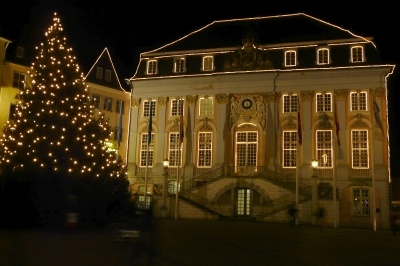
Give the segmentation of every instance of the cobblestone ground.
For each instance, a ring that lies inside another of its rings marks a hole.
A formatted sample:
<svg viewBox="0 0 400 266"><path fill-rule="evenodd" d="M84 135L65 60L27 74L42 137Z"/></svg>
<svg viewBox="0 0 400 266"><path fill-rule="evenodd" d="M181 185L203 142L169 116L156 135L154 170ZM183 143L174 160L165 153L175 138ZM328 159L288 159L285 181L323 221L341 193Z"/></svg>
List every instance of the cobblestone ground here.
<svg viewBox="0 0 400 266"><path fill-rule="evenodd" d="M0 230L0 266L7 266L42 266L55 265L59 266L114 265L234 265L370 265L400 265L400 234L393 237L391 231L383 230L340 228L325 228L321 231L318 226L302 225L292 227L287 224L280 224L238 221L170 220L156 220L153 240L154 244L155 261L149 264L148 245L137 240L130 242L116 242L103 230L87 230L79 229L75 232L30 229L14 231L8 230ZM140 252L138 246L143 244L147 247Z"/></svg>

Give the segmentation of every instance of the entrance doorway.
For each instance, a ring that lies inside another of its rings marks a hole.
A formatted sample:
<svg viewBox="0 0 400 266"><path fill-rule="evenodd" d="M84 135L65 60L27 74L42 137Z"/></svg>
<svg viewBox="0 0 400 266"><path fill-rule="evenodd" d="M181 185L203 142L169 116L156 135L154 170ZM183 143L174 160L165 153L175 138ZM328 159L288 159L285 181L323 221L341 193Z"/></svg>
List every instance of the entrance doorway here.
<svg viewBox="0 0 400 266"><path fill-rule="evenodd" d="M237 189L237 202L236 213L238 217L247 217L250 215L250 211L252 195L252 191L251 189L243 188L239 188L241 189Z"/></svg>

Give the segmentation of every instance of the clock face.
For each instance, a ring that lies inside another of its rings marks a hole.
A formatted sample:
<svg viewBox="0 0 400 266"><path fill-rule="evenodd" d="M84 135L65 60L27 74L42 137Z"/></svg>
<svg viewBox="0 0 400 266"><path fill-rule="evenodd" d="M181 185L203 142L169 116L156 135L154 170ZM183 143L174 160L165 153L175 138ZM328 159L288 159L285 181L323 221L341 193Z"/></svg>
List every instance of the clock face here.
<svg viewBox="0 0 400 266"><path fill-rule="evenodd" d="M251 108L253 104L251 100L249 99L244 99L241 104L243 109L247 110Z"/></svg>

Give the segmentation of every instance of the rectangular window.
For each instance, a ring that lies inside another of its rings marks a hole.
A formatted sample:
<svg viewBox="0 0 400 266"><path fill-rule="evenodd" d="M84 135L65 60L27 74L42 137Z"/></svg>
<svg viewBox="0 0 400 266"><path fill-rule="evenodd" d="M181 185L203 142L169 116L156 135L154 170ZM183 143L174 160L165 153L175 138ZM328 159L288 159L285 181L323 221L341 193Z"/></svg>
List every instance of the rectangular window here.
<svg viewBox="0 0 400 266"><path fill-rule="evenodd" d="M366 189L356 188L358 189L353 189L353 193L354 201L353 200L354 206L354 215L369 215L370 211L369 210L369 201L370 203L369 196L369 191L370 190Z"/></svg>
<svg viewBox="0 0 400 266"><path fill-rule="evenodd" d="M140 167L145 167L147 166L146 162L148 162L148 166L151 167L153 166L154 145L154 133L151 133L151 141L149 147L148 144L148 133L143 133L141 136L140 156ZM148 150L148 159L147 156L147 148Z"/></svg>
<svg viewBox="0 0 400 266"><path fill-rule="evenodd" d="M118 135L119 127L115 127L114 130L113 134L113 138L116 142L118 139ZM122 141L122 131L123 133L122 129L123 130L121 127L121 137L120 135Z"/></svg>
<svg viewBox="0 0 400 266"><path fill-rule="evenodd" d="M101 67L97 67L96 72L96 78L98 79L102 79L103 69Z"/></svg>
<svg viewBox="0 0 400 266"><path fill-rule="evenodd" d="M107 81L111 81L111 70L109 70L107 69L105 73L105 80Z"/></svg>
<svg viewBox="0 0 400 266"><path fill-rule="evenodd" d="M294 168L296 167L297 145L297 131L283 131L283 159L282 164L284 168Z"/></svg>
<svg viewBox="0 0 400 266"><path fill-rule="evenodd" d="M23 58L24 56L24 48L22 47L17 47L16 56L18 58Z"/></svg>
<svg viewBox="0 0 400 266"><path fill-rule="evenodd" d="M239 131L241 132L236 132L236 167L247 166L254 166L254 170L257 165L258 142L258 132L254 131L249 132L245 132Z"/></svg>
<svg viewBox="0 0 400 266"><path fill-rule="evenodd" d="M100 108L100 96L95 94L94 94L92 95L91 96L91 104L96 108Z"/></svg>
<svg viewBox="0 0 400 266"><path fill-rule="evenodd" d="M181 73L186 71L185 66L185 58L175 58L174 61L174 72L177 73Z"/></svg>
<svg viewBox="0 0 400 266"><path fill-rule="evenodd" d="M212 164L212 132L200 132L198 136L198 167L201 168L211 168Z"/></svg>
<svg viewBox="0 0 400 266"><path fill-rule="evenodd" d="M9 117L8 119L10 120L14 120L15 119L17 114L16 111L16 104L10 104L9 109Z"/></svg>
<svg viewBox="0 0 400 266"><path fill-rule="evenodd" d="M317 61L318 65L330 64L329 63L329 49L325 48L320 48L322 49L318 49L317 54Z"/></svg>
<svg viewBox="0 0 400 266"><path fill-rule="evenodd" d="M184 105L184 101L183 99L177 100L178 99L173 99L171 102L171 116L177 116L181 115L181 108L182 110Z"/></svg>
<svg viewBox="0 0 400 266"><path fill-rule="evenodd" d="M296 66L296 51L286 51L285 54L285 66Z"/></svg>
<svg viewBox="0 0 400 266"><path fill-rule="evenodd" d="M206 56L204 57L203 58L203 71L210 71L214 70L213 57L214 56Z"/></svg>
<svg viewBox="0 0 400 266"><path fill-rule="evenodd" d="M119 115L120 111L123 115L124 113L124 101L120 100L117 100L116 103L116 110L115 110Z"/></svg>
<svg viewBox="0 0 400 266"><path fill-rule="evenodd" d="M283 95L283 111L284 113L297 112L298 104L298 98L296 94L291 94L293 95Z"/></svg>
<svg viewBox="0 0 400 266"><path fill-rule="evenodd" d="M351 48L351 59L352 63L359 63L364 61L363 47L361 46L356 46Z"/></svg>
<svg viewBox="0 0 400 266"><path fill-rule="evenodd" d="M352 92L350 93L351 103L351 111L367 111L367 93L365 92Z"/></svg>
<svg viewBox="0 0 400 266"><path fill-rule="evenodd" d="M26 75L22 73L14 72L13 79L13 86L14 88L23 89L25 88Z"/></svg>
<svg viewBox="0 0 400 266"><path fill-rule="evenodd" d="M321 168L332 168L332 130L317 130L316 133L316 150L318 163L318 167Z"/></svg>
<svg viewBox="0 0 400 266"><path fill-rule="evenodd" d="M150 106L151 104L151 109L152 117L154 117L157 115L155 114L156 108L156 101L154 100L151 101L145 100L143 104L143 116L145 117L149 117L150 115Z"/></svg>
<svg viewBox="0 0 400 266"><path fill-rule="evenodd" d="M145 209L149 209L150 207L151 197L149 196L146 197L146 202L144 205L144 196L140 195L139 198L139 202L140 206L146 205L144 207ZM151 188L152 187L148 186L147 193L147 194L151 194L151 192L149 192ZM144 185L142 190L144 191ZM141 187L140 188L141 190Z"/></svg>
<svg viewBox="0 0 400 266"><path fill-rule="evenodd" d="M106 97L105 96L104 103L104 110L111 111L112 111L112 98Z"/></svg>
<svg viewBox="0 0 400 266"><path fill-rule="evenodd" d="M332 110L332 95L331 93L327 93L321 94L323 93L317 93L316 96L316 111L319 112L331 112Z"/></svg>
<svg viewBox="0 0 400 266"><path fill-rule="evenodd" d="M202 116L209 115L213 115L213 97L209 97L205 98L205 97L199 99L199 115Z"/></svg>
<svg viewBox="0 0 400 266"><path fill-rule="evenodd" d="M352 158L352 167L358 169L368 169L369 167L369 163L368 142L368 131L366 130L352 130L351 132L351 136Z"/></svg>
<svg viewBox="0 0 400 266"><path fill-rule="evenodd" d="M157 74L157 60L148 60L147 63L147 73L148 75Z"/></svg>
<svg viewBox="0 0 400 266"><path fill-rule="evenodd" d="M178 161L180 158L180 167L182 163L182 157L180 149L180 142L179 133L170 133L169 136L169 145L168 154L169 166L172 167L178 167Z"/></svg>

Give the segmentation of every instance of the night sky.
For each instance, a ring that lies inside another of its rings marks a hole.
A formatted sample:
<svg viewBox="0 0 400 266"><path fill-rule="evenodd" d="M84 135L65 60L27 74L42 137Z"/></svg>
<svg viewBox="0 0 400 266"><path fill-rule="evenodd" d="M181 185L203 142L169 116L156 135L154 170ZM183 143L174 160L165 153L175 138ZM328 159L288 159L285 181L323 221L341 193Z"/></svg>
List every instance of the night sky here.
<svg viewBox="0 0 400 266"><path fill-rule="evenodd" d="M184 4L170 1L160 4L156 1L141 1L99 0L95 1L73 0L38 0L34 1L7 1L7 10L2 11L0 17L0 36L13 40L29 40L34 46L43 40L43 35L50 23L54 12L58 13L67 35L69 46L74 48L83 72L87 72L105 47L109 48L117 71L121 79L133 76L138 62L140 53L154 49L175 40L216 20L299 13L305 13L339 26L366 37L374 37L374 41L380 51L382 59L387 63L396 64L400 62L400 47L396 41L399 34L399 15L395 7L382 3L378 6L374 6L365 2L357 2L353 4L346 4L329 1L322 1L317 4L291 4L287 1L245 1L237 3L221 4L217 1L188 1ZM396 132L400 124L400 119L392 114L400 113L400 105L393 104L395 99L399 97L399 79L395 73L390 80L389 92L391 135L392 165L397 163L399 169L393 168L393 176L400 176L400 165L397 160L400 156L400 140L396 139Z"/></svg>

